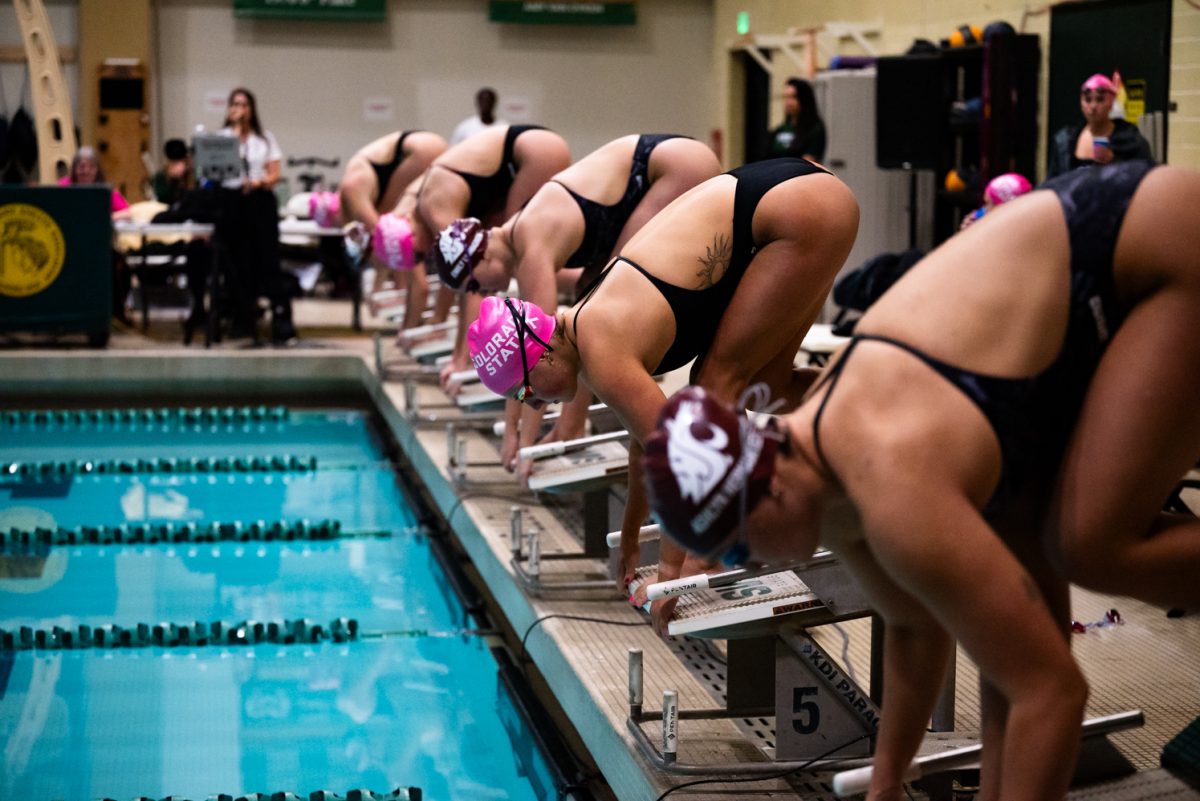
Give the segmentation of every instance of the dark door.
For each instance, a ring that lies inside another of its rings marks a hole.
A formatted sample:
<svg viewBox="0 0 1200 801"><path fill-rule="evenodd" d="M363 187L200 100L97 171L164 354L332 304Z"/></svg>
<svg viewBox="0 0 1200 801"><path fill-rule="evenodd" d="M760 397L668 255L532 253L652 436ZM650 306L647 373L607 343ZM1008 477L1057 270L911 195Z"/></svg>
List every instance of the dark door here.
<svg viewBox="0 0 1200 801"><path fill-rule="evenodd" d="M1169 87L1172 0L1098 0L1085 3L1068 3L1052 6L1051 17L1049 73L1048 147L1052 144L1054 133L1064 126L1083 124L1079 105L1079 87L1091 75L1097 73L1109 75L1118 70L1128 91L1144 92L1144 113L1161 112L1164 149L1161 157L1166 158L1165 148ZM1126 116L1134 123L1133 113Z"/></svg>

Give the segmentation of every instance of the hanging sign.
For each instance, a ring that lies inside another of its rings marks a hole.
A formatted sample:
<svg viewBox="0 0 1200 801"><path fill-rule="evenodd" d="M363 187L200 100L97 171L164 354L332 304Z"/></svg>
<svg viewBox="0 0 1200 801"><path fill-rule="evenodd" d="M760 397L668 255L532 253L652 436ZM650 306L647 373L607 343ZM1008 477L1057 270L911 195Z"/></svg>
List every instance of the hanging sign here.
<svg viewBox="0 0 1200 801"><path fill-rule="evenodd" d="M346 21L385 21L387 17L387 0L233 0L234 17L254 17Z"/></svg>
<svg viewBox="0 0 1200 801"><path fill-rule="evenodd" d="M524 24L613 25L634 25L636 21L636 0L609 0L605 3L591 0L490 0L489 20L493 22Z"/></svg>

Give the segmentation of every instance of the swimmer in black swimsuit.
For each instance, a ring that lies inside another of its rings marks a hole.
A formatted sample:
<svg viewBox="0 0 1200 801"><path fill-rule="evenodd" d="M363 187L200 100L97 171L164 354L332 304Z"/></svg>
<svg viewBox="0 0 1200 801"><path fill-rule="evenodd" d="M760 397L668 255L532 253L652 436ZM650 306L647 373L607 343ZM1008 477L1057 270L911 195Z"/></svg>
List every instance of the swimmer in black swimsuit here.
<svg viewBox="0 0 1200 801"><path fill-rule="evenodd" d="M482 232L484 245L473 250L453 268L443 259L433 259L444 282L453 286L477 284L490 291L506 289L515 277L519 297L546 309L555 307L562 279L570 273L576 287L587 287L636 231L675 198L721 171L714 152L698 141L674 135L628 135L608 143L556 175L539 189L532 199L504 224L486 231L480 226L452 226L443 235L473 240ZM528 408L518 424L519 408L514 402L507 411L502 457L509 469L518 469L516 454L519 447L535 444L540 427L541 413ZM564 409L545 441L583 437L590 394L583 392ZM521 479L528 480L529 462L520 466Z"/></svg>
<svg viewBox="0 0 1200 801"><path fill-rule="evenodd" d="M361 223L362 231L355 234L362 242L369 242L381 215L395 213L406 217L412 226L415 194L406 197L405 192L415 192L415 183L429 166L447 147L445 140L437 134L423 131L402 131L387 135L364 146L348 160L343 177L339 184L340 206L340 222L345 223ZM398 272L376 259L374 290L381 290L392 282L409 289L405 317L401 327L408 328L418 324L426 303L427 291L423 264L411 272ZM419 251L428 249L428 236L420 236Z"/></svg>
<svg viewBox="0 0 1200 801"><path fill-rule="evenodd" d="M695 380L731 402L754 381L766 381L777 393L798 401L813 375L794 371L793 362L803 336L819 313L834 277L849 252L857 230L858 206L851 193L836 177L799 158L759 162L710 179L675 199L635 234L585 297L559 317L548 352L530 371L529 404L571 400L582 382L612 409L634 438L630 453L630 492L623 528L621 583L628 583L638 562L637 532L649 510L639 488L641 440L651 432L665 398L653 375L699 357ZM664 579L676 576L684 553L666 543L659 576ZM475 328L475 335L486 341L486 330ZM511 387L496 387L512 397Z"/></svg>
<svg viewBox="0 0 1200 801"><path fill-rule="evenodd" d="M487 226L498 224L524 206L541 186L570 163L569 147L560 135L539 126L492 126L453 146L434 162L419 190L417 209L420 223L430 232L440 232L456 220L476 216ZM479 297L467 296L462 301L460 345L442 372L442 387L453 393L457 389L449 384L449 375L470 368L465 345L465 325L476 317ZM443 321L458 298L456 291L444 286L438 298L434 321Z"/></svg>
<svg viewBox="0 0 1200 801"><path fill-rule="evenodd" d="M400 202L404 191L447 147L445 140L437 134L423 131L402 131L385 136L366 145L348 160L345 173L339 184L342 213L345 222L361 221L372 231L379 214L393 211Z"/></svg>
<svg viewBox="0 0 1200 801"><path fill-rule="evenodd" d="M819 540L851 569L888 625L884 667L889 686L905 689L884 694L871 798L900 798L902 774L919 744L956 639L980 667L983 686L984 797L1063 799L1078 745L1087 687L1063 637L1070 620L1066 580L1164 605L1200 608L1200 522L1162 513L1162 504L1200 452L1200 314L1200 225L1200 174L1132 162L1076 170L988 214L988 221L954 236L912 269L872 306L804 403L765 432L741 427L731 407L688 389L672 400L646 450L646 476L656 515L666 532L690 551L706 558L773 563L807 559ZM824 525L826 507L845 500L857 507L862 529Z"/></svg>

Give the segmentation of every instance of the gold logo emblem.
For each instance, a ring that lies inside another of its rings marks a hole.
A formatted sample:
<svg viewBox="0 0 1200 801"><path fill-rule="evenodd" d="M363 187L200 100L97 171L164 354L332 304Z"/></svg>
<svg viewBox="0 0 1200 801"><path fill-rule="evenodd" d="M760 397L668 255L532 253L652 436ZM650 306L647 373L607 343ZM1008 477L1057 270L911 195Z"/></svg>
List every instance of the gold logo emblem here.
<svg viewBox="0 0 1200 801"><path fill-rule="evenodd" d="M36 294L47 288L58 278L64 264L65 244L61 229L51 216L37 207L21 203L11 203L0 206L0 295L24 297Z"/></svg>

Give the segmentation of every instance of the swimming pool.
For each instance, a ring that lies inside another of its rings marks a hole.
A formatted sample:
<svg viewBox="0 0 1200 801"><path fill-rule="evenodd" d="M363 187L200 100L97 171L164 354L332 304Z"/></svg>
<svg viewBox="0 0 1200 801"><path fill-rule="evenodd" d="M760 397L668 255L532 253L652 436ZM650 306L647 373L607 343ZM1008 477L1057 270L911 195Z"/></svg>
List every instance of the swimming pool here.
<svg viewBox="0 0 1200 801"><path fill-rule="evenodd" d="M348 409L302 411L260 406L94 410L31 414L0 413L0 630L0 731L5 741L0 798L206 798L213 795L371 791L380 795L415 787L425 799L532 799L554 794L548 765L530 746L490 651L492 640L466 612L446 578L378 435L364 413Z"/></svg>

